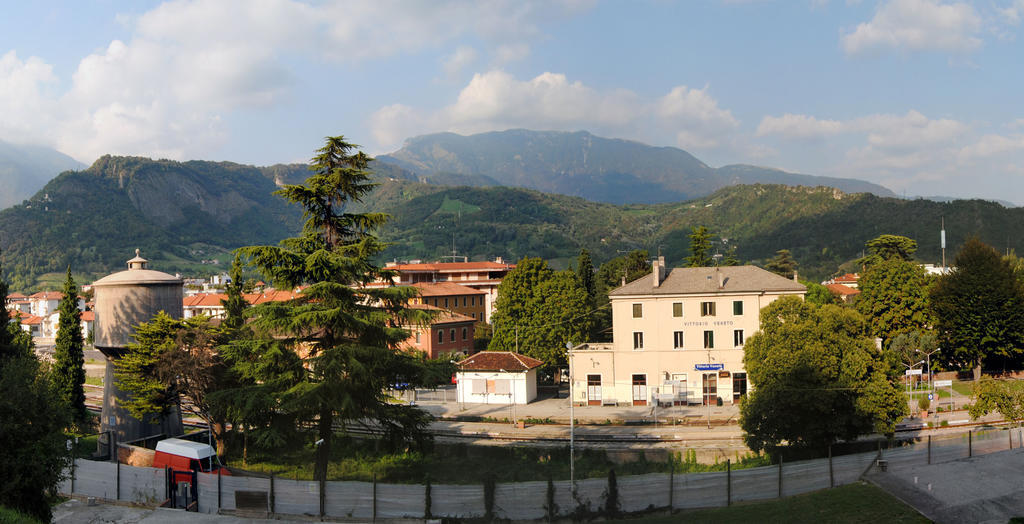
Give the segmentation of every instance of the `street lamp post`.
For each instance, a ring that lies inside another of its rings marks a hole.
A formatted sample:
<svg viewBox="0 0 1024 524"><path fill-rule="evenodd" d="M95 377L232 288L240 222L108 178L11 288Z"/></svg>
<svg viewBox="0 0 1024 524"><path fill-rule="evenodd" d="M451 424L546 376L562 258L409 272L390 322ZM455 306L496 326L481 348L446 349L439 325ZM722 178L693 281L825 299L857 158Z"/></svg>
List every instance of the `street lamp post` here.
<svg viewBox="0 0 1024 524"><path fill-rule="evenodd" d="M930 364L930 358L931 354L941 351L941 348L937 348L929 352L925 352L920 349L917 349L916 352L925 354L926 358L927 366L929 373L929 390L934 392L933 379L932 374L932 370Z"/></svg>
<svg viewBox="0 0 1024 524"><path fill-rule="evenodd" d="M909 373L904 374L907 378L908 392L910 396L910 401L912 402L914 398L914 394L911 387L912 377ZM906 367L908 372L916 366L925 362L924 359L913 364L907 365L909 364L902 364Z"/></svg>

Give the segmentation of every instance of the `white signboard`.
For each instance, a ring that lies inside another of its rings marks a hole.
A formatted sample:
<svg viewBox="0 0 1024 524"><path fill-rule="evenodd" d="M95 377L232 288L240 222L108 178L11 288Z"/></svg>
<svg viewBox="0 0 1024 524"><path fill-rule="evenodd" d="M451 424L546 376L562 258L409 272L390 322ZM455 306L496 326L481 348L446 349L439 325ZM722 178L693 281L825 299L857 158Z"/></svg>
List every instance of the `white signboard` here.
<svg viewBox="0 0 1024 524"><path fill-rule="evenodd" d="M905 375L909 376L914 375L922 375L922 370L920 369L910 369L906 370Z"/></svg>
<svg viewBox="0 0 1024 524"><path fill-rule="evenodd" d="M952 385L952 380L935 380L934 382L934 386L937 387L951 387Z"/></svg>

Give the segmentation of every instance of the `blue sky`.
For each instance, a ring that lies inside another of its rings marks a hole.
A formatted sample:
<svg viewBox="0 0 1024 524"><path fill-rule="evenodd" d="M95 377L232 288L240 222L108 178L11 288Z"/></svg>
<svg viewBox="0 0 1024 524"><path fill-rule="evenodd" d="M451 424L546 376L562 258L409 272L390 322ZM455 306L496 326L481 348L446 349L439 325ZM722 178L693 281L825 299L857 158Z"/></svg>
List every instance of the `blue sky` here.
<svg viewBox="0 0 1024 524"><path fill-rule="evenodd" d="M712 166L746 162L805 173L866 179L905 194L997 198L1024 204L1024 0L943 1L935 0L648 1L642 2L563 0L304 2L289 0L208 0L153 2L100 0L94 2L6 3L0 23L0 140L48 144L88 164L104 153L266 164L306 160L326 135L344 134L373 154L394 151L410 136L441 131L469 133L516 128L574 130L686 149Z"/></svg>

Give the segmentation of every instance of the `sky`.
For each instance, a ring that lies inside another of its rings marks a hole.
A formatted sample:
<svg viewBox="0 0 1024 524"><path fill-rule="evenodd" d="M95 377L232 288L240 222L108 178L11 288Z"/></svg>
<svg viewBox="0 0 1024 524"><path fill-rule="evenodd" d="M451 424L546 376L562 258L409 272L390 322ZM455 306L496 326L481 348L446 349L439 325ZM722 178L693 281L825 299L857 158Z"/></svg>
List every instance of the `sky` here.
<svg viewBox="0 0 1024 524"><path fill-rule="evenodd" d="M506 0L354 1L239 0L3 2L0 20L0 141L49 145L87 164L106 153L160 158L223 160L259 165L306 161L326 136L343 135L372 155L393 152L409 137L444 131L466 134L515 128L575 131L685 149L711 166L746 163L817 175L858 178L881 184L902 195L974 197L1024 202L1024 0L945 1L941 0L695 0L677 1Z"/></svg>

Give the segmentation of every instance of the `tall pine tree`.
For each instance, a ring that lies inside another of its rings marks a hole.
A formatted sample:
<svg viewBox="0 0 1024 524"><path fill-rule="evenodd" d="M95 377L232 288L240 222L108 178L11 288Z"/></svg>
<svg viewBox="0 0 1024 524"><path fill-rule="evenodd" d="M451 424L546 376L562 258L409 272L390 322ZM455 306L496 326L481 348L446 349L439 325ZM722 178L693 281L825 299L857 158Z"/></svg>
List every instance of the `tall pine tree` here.
<svg viewBox="0 0 1024 524"><path fill-rule="evenodd" d="M277 392L277 408L288 412L301 422L314 422L319 440L315 476L324 479L335 426L362 425L371 420L391 444L423 442L427 415L415 407L390 403L386 389L398 383L416 384L425 376L420 361L397 347L410 333L401 327L429 322L427 311L405 307L416 292L414 288L399 286L363 287L376 280L393 278L394 274L375 265L371 259L385 247L371 232L388 219L383 213L347 213L347 205L359 202L374 187L367 169L370 159L342 137L328 137L310 163L311 176L301 185L287 185L276 193L304 208L305 223L300 237L283 240L280 246L253 246L239 249L268 278L283 287L307 286L294 300L255 306L253 328L269 341L257 348L257 358L272 359L287 351L302 359L304 372L297 383Z"/></svg>
<svg viewBox="0 0 1024 524"><path fill-rule="evenodd" d="M84 382L86 377L84 367L84 339L81 326L81 312L78 306L78 289L68 267L62 295L58 308L59 321L55 344L54 361L52 372L54 382L61 398L68 407L76 421L84 423L88 415L85 406Z"/></svg>
<svg viewBox="0 0 1024 524"><path fill-rule="evenodd" d="M711 235L705 226L693 227L690 237L690 248L691 254L687 259L686 267L708 267L713 265L713 260L711 256Z"/></svg>

